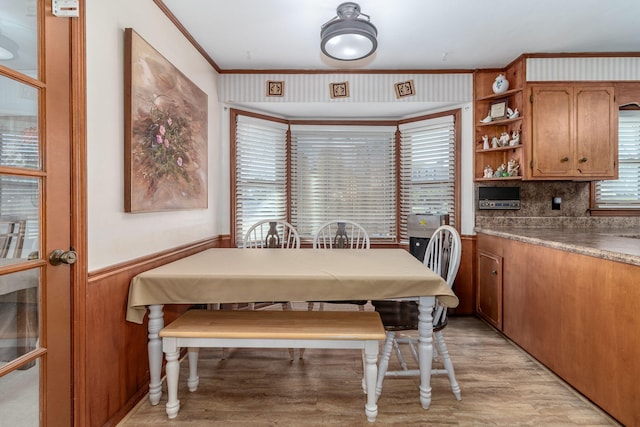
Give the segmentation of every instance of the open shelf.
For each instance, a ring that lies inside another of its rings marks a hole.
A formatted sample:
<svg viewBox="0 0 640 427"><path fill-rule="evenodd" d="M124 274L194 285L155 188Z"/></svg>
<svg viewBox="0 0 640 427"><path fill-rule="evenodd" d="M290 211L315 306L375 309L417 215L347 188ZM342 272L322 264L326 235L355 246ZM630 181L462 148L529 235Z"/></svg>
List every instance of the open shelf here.
<svg viewBox="0 0 640 427"><path fill-rule="evenodd" d="M474 181L479 182L517 180L523 180L522 176L525 172L526 150L521 149L528 143L525 122L526 112L524 70L524 61L520 58L503 69L491 69L477 70L474 74L474 117L475 121L474 132L475 147L474 152ZM503 146L495 148L483 149L482 136L486 135L490 140L505 133L511 136L514 132L518 132L520 136L520 144L513 146ZM519 112L519 116L515 118L502 118L485 123L481 122L489 113L493 104L506 100L506 107ZM513 160L519 164L519 176L484 178L484 168L489 165L494 171L502 164L506 165ZM509 82L510 89L501 93L493 93L493 84L498 74L503 74Z"/></svg>
<svg viewBox="0 0 640 427"><path fill-rule="evenodd" d="M517 93L522 92L523 88L518 88L509 90L506 91L501 93L484 96L481 97L476 99L476 101L481 101L498 99L508 97Z"/></svg>
<svg viewBox="0 0 640 427"><path fill-rule="evenodd" d="M495 181L514 180L522 180L522 176L512 176L514 177L510 177L490 178L476 178L475 181L478 182Z"/></svg>
<svg viewBox="0 0 640 427"><path fill-rule="evenodd" d="M523 117L516 117L518 118L507 119L497 120L486 123L479 122L477 125L479 127L491 126L506 125L520 121L522 121Z"/></svg>
<svg viewBox="0 0 640 427"><path fill-rule="evenodd" d="M521 144L513 146L507 146L495 148L485 149L476 149L477 154L478 153L483 153L496 152L512 150L522 148Z"/></svg>

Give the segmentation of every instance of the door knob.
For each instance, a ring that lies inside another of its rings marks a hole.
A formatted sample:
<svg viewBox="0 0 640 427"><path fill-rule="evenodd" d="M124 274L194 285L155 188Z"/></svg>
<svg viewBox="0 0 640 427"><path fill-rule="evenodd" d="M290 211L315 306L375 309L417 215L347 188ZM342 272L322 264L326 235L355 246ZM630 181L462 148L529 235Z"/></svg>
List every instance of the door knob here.
<svg viewBox="0 0 640 427"><path fill-rule="evenodd" d="M74 264L77 260L77 254L74 250L64 251L60 249L56 249L50 253L49 260L50 264L56 266L62 264L70 264L68 265Z"/></svg>

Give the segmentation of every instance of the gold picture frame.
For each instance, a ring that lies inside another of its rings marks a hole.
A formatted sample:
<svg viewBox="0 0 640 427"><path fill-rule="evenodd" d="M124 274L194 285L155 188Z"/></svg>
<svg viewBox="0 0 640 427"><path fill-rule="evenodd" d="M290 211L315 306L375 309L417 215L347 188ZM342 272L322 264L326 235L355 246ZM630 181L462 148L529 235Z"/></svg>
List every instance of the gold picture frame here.
<svg viewBox="0 0 640 427"><path fill-rule="evenodd" d="M284 96L284 81L272 81L268 80L266 83L266 96L275 96L280 97Z"/></svg>
<svg viewBox="0 0 640 427"><path fill-rule="evenodd" d="M414 80L408 80L410 81L400 82L394 85L395 89L396 97L399 98L416 95L415 94Z"/></svg>
<svg viewBox="0 0 640 427"><path fill-rule="evenodd" d="M330 83L330 96L332 99L341 98L349 98L349 82L341 82L339 83Z"/></svg>
<svg viewBox="0 0 640 427"><path fill-rule="evenodd" d="M508 101L507 98L504 98L491 103L490 108L489 114L492 121L498 120L502 120L507 118L507 110L508 106L507 105Z"/></svg>
<svg viewBox="0 0 640 427"><path fill-rule="evenodd" d="M125 134L124 211L131 213L208 208L208 96L131 28L125 28L124 113Z"/></svg>

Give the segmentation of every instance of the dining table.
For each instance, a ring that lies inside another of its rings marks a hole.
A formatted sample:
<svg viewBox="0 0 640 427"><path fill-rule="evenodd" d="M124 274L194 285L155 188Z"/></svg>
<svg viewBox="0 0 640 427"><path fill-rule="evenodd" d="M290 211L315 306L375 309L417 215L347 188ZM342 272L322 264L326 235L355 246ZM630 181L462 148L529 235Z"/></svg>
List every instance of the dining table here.
<svg viewBox="0 0 640 427"><path fill-rule="evenodd" d="M164 304L189 304L242 303L268 301L410 300L417 301L419 310L418 344L420 377L419 396L422 407L428 409L431 402L431 387L430 382L433 351L433 338L432 311L436 300L448 307L457 307L458 299L448 284L405 249L369 249L355 250L333 249L285 249L212 248L146 271L133 277L130 284L126 314L126 321L142 324L148 311L148 352L150 376L149 400L152 405L159 404L162 392L162 342L158 334L164 326L163 309Z"/></svg>

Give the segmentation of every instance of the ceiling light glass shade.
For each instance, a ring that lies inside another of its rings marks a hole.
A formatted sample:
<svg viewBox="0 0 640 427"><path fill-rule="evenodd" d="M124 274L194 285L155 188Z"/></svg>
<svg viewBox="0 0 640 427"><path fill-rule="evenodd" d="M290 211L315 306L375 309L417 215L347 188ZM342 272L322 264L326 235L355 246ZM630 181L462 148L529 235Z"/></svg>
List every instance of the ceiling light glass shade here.
<svg viewBox="0 0 640 427"><path fill-rule="evenodd" d="M321 28L321 49L324 54L334 59L348 61L361 59L369 56L374 53L377 47L377 28L367 20L359 19L360 9L356 3L348 2L340 5L337 9L338 16L326 23Z"/></svg>

